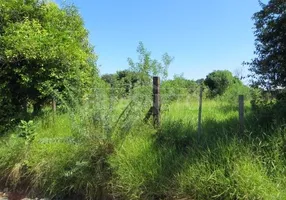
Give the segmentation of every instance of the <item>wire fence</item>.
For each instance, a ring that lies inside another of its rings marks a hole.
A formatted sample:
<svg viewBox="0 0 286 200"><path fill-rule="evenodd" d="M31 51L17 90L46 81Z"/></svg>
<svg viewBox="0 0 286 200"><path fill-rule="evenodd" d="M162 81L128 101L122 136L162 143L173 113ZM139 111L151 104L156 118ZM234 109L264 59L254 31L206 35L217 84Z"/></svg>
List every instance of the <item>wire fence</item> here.
<svg viewBox="0 0 286 200"><path fill-rule="evenodd" d="M142 108L146 113L145 119L153 118L153 122L155 127L161 126L160 125L161 112L166 110L167 106L175 101L182 102L189 104L189 109L197 113L197 118L198 134L202 134L202 125L204 117L203 115L212 115L216 112L213 108L211 109L204 107L204 101L206 94L202 87L198 87L190 93L186 87L173 87L175 88L160 87L160 81L158 77L153 77L153 83L145 84L141 84L133 87L131 84L120 84L119 86L113 87L94 88L94 92L97 94L96 98L92 99L92 103L103 104L109 104L109 108L104 111L109 112L113 108L115 104L121 103L124 105L136 104ZM223 106L221 105L216 108L224 111L226 115L229 112L235 111L237 113L238 127L240 133L245 132L245 97L242 95L238 95L235 101L226 103L228 104ZM56 111L56 107L57 103L54 99L51 104L53 110ZM286 100L278 101L286 106ZM275 103L275 99L270 99L270 102Z"/></svg>

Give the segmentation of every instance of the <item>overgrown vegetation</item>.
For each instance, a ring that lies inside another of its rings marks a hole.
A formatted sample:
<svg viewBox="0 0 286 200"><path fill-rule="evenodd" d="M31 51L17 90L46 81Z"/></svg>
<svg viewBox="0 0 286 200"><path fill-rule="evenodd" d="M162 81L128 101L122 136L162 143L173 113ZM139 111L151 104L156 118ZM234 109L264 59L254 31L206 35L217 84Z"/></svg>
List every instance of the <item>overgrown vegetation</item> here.
<svg viewBox="0 0 286 200"><path fill-rule="evenodd" d="M262 9L258 12L254 14L253 19L255 22L255 42L256 50L255 52L256 56L251 62L247 63L250 67L251 73L252 71L253 83L254 85L261 86L267 89L275 89L286 86L285 76L286 60L285 54L286 44L285 38L286 26L285 27L286 19L286 2L282 0L270 0L266 5L260 2Z"/></svg>
<svg viewBox="0 0 286 200"><path fill-rule="evenodd" d="M95 61L96 57L87 39L88 35L76 8L72 6L60 8L54 3L36 0L24 1L0 1L0 108L0 188L7 187L11 190L23 190L33 197L48 197L54 199L230 199L286 199L286 178L285 167L286 161L285 94L284 90L265 90L270 86L285 86L281 82L284 75L280 71L278 81L266 80L267 86L260 81L271 73L264 68L264 49L260 57L251 64L253 71L258 70L260 88L246 86L228 70L211 72L206 78L195 81L177 75L171 80L166 79L168 67L174 59L166 53L162 57L162 63L152 58L150 53L141 42L137 48L138 62L128 58L129 69L100 77L98 75ZM274 22L280 23L285 17L284 2L274 0L263 6L261 12L255 14L258 41L257 52L261 51L261 45L266 45L264 35L272 37L265 26L276 28L275 37L280 30ZM161 75L161 126L154 128L152 122L144 119L152 104L152 75ZM241 94L245 95L245 131L240 133L238 121L238 98ZM198 98L200 88L204 89L203 96L202 134L198 135ZM57 99L57 112L51 112L50 100ZM273 65L285 66L284 57ZM283 53L285 47L275 45L275 50ZM271 11L277 14L277 18L272 16ZM10 10L19 10L18 15Z"/></svg>
<svg viewBox="0 0 286 200"><path fill-rule="evenodd" d="M75 113L59 115L54 120L52 116L39 119L33 126L28 123L23 123L15 133L3 140L0 148L1 162L0 169L2 181L6 181L13 186L29 187L31 194L42 194L53 197L67 197L76 195L80 198L93 199L100 199L104 196L125 199L168 199L172 198L217 199L284 199L286 194L284 166L285 162L285 142L284 138L285 130L276 125L267 127L260 126L256 116L251 114L251 106L247 104L246 132L242 135L238 131L237 109L235 105L225 102L210 100L205 100L203 112L203 135L197 136L197 118L198 108L197 101L172 103L163 113L161 129L157 130L142 121L146 110L140 106L133 104L119 103L125 106L110 106L108 101L101 101L96 106L83 108ZM34 135L33 140L22 136L23 132L27 135Z"/></svg>
<svg viewBox="0 0 286 200"><path fill-rule="evenodd" d="M93 49L88 40L88 31L85 29L83 21L77 10L74 6L67 6L63 8L59 8L55 3L44 1L35 0L23 1L18 0L12 1L0 0L0 64L1 68L0 75L0 134L2 133L23 118L28 119L27 110L30 104L32 106L34 114L39 114L41 108L53 98L67 106L82 102L90 93L96 79L97 70L95 62L96 58Z"/></svg>

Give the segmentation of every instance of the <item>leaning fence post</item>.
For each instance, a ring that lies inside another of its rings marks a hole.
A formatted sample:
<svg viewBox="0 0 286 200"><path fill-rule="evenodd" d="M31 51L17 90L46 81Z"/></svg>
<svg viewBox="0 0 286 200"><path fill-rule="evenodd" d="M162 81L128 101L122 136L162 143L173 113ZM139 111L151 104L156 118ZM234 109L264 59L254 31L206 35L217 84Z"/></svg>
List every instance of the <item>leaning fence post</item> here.
<svg viewBox="0 0 286 200"><path fill-rule="evenodd" d="M155 127L161 126L160 125L160 78L156 76L154 77L153 78L153 122Z"/></svg>
<svg viewBox="0 0 286 200"><path fill-rule="evenodd" d="M202 132L202 101L203 91L203 87L202 85L200 89L199 102L199 106L198 121L198 136L200 136Z"/></svg>
<svg viewBox="0 0 286 200"><path fill-rule="evenodd" d="M244 95L239 95L239 130L241 134L244 133Z"/></svg>

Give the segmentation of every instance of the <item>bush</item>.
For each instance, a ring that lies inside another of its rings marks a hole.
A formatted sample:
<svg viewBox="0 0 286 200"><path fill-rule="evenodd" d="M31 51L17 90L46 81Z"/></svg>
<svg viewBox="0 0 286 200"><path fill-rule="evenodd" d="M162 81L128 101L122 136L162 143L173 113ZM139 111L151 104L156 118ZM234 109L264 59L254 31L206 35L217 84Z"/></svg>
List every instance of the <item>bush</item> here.
<svg viewBox="0 0 286 200"><path fill-rule="evenodd" d="M251 99L251 88L249 88L249 87L239 83L235 83L228 88L227 88L223 95L216 97L222 101L227 102L238 102L238 99L239 95L244 95L245 102Z"/></svg>
<svg viewBox="0 0 286 200"><path fill-rule="evenodd" d="M6 138L2 138L0 149L0 174L1 180L8 186L12 186L16 189L26 189L30 191L32 195L40 194L44 194L49 197L66 198L73 196L80 198L91 199L102 199L112 192L109 191L112 172L108 162L108 158L114 151L115 146L120 145L124 139L134 128L142 126L144 116L149 108L151 99L151 91L149 99L141 95L146 93L145 88L134 88L129 104L110 98L108 92L105 88L105 84L98 82L98 87L95 87L93 96L86 97L84 104L79 104L73 108L69 108L64 112L58 112L58 115L48 112L32 121L21 121L20 124L11 136Z"/></svg>
<svg viewBox="0 0 286 200"><path fill-rule="evenodd" d="M231 72L227 70L217 70L207 75L206 80L205 78L204 84L210 89L210 93L209 96L213 98L214 97L223 95L227 90L230 87L234 85L242 85L241 81L238 78L234 77L233 76Z"/></svg>
<svg viewBox="0 0 286 200"><path fill-rule="evenodd" d="M270 92L267 92L260 89L253 89L251 92L252 99L251 101L253 120L254 118L255 122L261 126L265 127L278 126L284 123L285 123L285 116L286 110L285 101L282 97L282 99L278 98L274 98Z"/></svg>
<svg viewBox="0 0 286 200"><path fill-rule="evenodd" d="M198 96L199 86L195 81L186 79L184 77L175 75L173 80L167 80L162 82L161 87L161 91L162 101L167 102L175 101L178 100L182 100L186 99L190 97Z"/></svg>

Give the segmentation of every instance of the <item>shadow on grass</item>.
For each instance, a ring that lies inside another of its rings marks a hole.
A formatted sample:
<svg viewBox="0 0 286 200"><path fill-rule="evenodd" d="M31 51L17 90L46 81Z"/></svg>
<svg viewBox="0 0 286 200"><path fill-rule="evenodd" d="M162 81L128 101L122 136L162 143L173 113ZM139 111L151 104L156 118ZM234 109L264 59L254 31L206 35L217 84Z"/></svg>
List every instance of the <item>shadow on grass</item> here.
<svg viewBox="0 0 286 200"><path fill-rule="evenodd" d="M162 155L160 162L160 167L154 179L149 181L146 185L146 189L148 189L148 198L157 199L170 199L175 198L177 185L175 177L183 170L185 165L190 162L189 156L193 156L192 160L200 160L205 159L201 156L206 153L211 152L211 161L213 164L223 166L225 170L225 177L230 176L228 173L230 165L229 167L227 163L223 164L225 159L214 154L223 155L223 147L227 146L234 140L239 141L243 144L248 144L252 145L256 142L266 141L274 130L272 126L269 125L261 126L254 113L248 111L245 116L245 129L244 133L239 133L239 126L238 117L234 117L223 121L217 121L213 119L206 119L203 123L202 135L198 135L196 127L188 125L179 120L175 121L165 121L155 136L154 143L154 147L155 152ZM223 107L221 111L225 112L231 108L229 107Z"/></svg>
<svg viewBox="0 0 286 200"><path fill-rule="evenodd" d="M206 120L203 124L203 134L199 136L197 133L197 129L191 126L186 125L181 121L168 121L163 123L160 129L155 136L153 147L155 154L161 155L160 163L155 178L145 184L147 191L146 192L147 196L144 198L151 199L171 199L176 198L177 190L178 186L176 180L176 176L184 169L186 162L189 162L189 157L191 156L195 159L201 159L202 152L211 151L215 151L218 140L226 144L237 135L236 128L237 130L237 119L230 119L222 123L212 120ZM233 133L225 136L224 133Z"/></svg>

